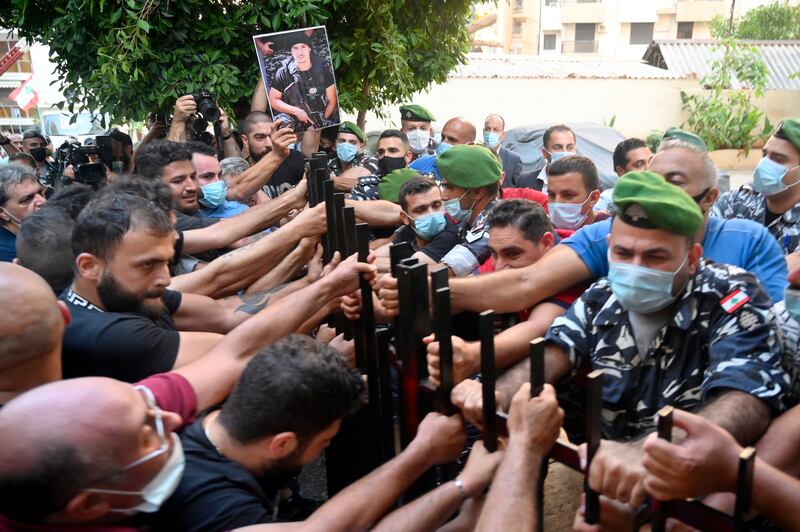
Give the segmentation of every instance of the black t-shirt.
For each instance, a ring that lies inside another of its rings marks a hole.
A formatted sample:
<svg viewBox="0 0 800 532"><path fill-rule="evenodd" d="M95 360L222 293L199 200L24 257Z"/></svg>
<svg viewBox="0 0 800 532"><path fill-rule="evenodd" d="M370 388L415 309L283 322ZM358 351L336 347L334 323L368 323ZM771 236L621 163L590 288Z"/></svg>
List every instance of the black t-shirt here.
<svg viewBox="0 0 800 532"><path fill-rule="evenodd" d="M173 322L172 316L180 306L182 297L180 292L166 290L164 296L165 310L156 321L138 314L104 312L70 289L61 294L60 299L65 302L72 316L72 321L64 330L62 357L64 378L91 376L104 376L127 382L135 382L155 374L170 371L174 366L178 352L180 339Z"/></svg>
<svg viewBox="0 0 800 532"><path fill-rule="evenodd" d="M275 171L269 181L263 188L264 192L271 198L275 198L294 187L302 180L305 170L305 159L302 152L295 150L289 150L289 155Z"/></svg>
<svg viewBox="0 0 800 532"><path fill-rule="evenodd" d="M417 249L415 235L414 231L408 226L403 226L395 232L395 236L393 243L409 242L415 251L421 251L430 257L433 261L438 262L454 247L461 242L461 236L463 223L456 224L449 221L444 230L435 237L421 249Z"/></svg>
<svg viewBox="0 0 800 532"><path fill-rule="evenodd" d="M274 522L280 519L278 512L281 486L268 486L259 481L239 464L220 455L205 435L201 417L180 434L186 462L183 476L176 490L160 510L154 530L178 530L186 532L230 530L249 525Z"/></svg>
<svg viewBox="0 0 800 532"><path fill-rule="evenodd" d="M220 221L218 218L204 218L198 214L188 215L176 210L176 220L175 229L180 232L182 237L182 233L186 231L205 228L210 226ZM192 256L202 261L209 262L231 250L227 249L216 249L198 253L193 253ZM183 242L180 243L183 247Z"/></svg>
<svg viewBox="0 0 800 532"><path fill-rule="evenodd" d="M319 61L315 56L312 60L312 68L306 71L300 71L294 63L290 63L279 70L272 82L272 87L282 93L282 99L291 105L299 106L301 102L295 100L291 93L287 93L287 88L294 83L304 100L313 111L323 112L325 108L326 97L325 90L335 84L331 71L321 66Z"/></svg>

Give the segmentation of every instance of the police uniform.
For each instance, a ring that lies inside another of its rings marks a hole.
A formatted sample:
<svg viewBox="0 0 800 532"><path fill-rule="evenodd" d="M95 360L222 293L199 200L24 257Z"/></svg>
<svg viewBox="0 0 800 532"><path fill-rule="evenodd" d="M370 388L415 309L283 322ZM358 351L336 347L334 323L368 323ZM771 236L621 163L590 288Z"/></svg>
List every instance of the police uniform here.
<svg viewBox="0 0 800 532"><path fill-rule="evenodd" d="M789 407L800 403L800 323L787 311L784 300L774 304L773 310L778 327L777 331L782 354L782 365L790 380L790 390L786 402Z"/></svg>
<svg viewBox="0 0 800 532"><path fill-rule="evenodd" d="M350 163L350 167L366 167L373 175L378 172L377 158L369 155L363 152L358 152ZM339 131L355 135L362 143L366 143L366 137L362 129L352 122L344 121L339 128ZM334 155L328 160L328 169L333 175L338 176L344 171L340 160L338 156Z"/></svg>
<svg viewBox="0 0 800 532"><path fill-rule="evenodd" d="M721 218L730 219L738 218L752 220L765 226L771 234L775 237L785 254L792 253L799 250L800 240L800 204L795 205L783 214L776 217L773 213L768 213L766 196L756 191L748 184L720 196L711 210L711 215Z"/></svg>
<svg viewBox="0 0 800 532"><path fill-rule="evenodd" d="M359 177L357 185L353 187L347 199L358 201L367 201L379 199L379 195L378 186L381 182L382 176L378 175L378 172L370 175Z"/></svg>
<svg viewBox="0 0 800 532"><path fill-rule="evenodd" d="M442 177L448 183L466 189L476 189L499 182L503 171L496 157L488 148L481 146L459 145L451 148L438 157L437 166ZM447 253L440 262L447 265L458 277L470 275L487 260L491 253L488 243L488 235L489 227L487 223L488 216L497 203L497 199L493 198L477 215L471 225L465 231L460 243Z"/></svg>
<svg viewBox="0 0 800 532"><path fill-rule="evenodd" d="M304 130L312 127L319 129L339 122L338 109L328 118L323 117L327 103L326 89L336 84L331 70L324 66L318 57L311 50L310 57L312 67L306 71L301 71L292 58L282 67L277 72L270 86L282 93L282 99L288 104L305 110L314 124L301 124L296 116L286 113L279 113L274 117L276 121L281 120L286 126L296 130ZM302 35L297 35L287 42L289 47L301 41L311 47L311 41Z"/></svg>
<svg viewBox="0 0 800 532"><path fill-rule="evenodd" d="M770 300L752 274L734 266L714 263L703 259L667 315L643 315L625 310L607 278L596 281L564 315L556 319L547 334L546 340L560 347L567 355L574 370L585 367L603 370L603 429L606 437L615 440L630 440L655 429L654 416L661 407L668 405L691 411L697 409L716 392L736 390L758 397L779 412L783 407L782 400L790 381L781 366L781 353ZM702 222L700 210L687 194L651 172L633 172L621 178L615 190L614 202L618 205L621 221L641 227L653 227L688 236L694 233ZM628 183L646 173L654 186L629 193ZM648 345L637 346L637 333L651 326Z"/></svg>

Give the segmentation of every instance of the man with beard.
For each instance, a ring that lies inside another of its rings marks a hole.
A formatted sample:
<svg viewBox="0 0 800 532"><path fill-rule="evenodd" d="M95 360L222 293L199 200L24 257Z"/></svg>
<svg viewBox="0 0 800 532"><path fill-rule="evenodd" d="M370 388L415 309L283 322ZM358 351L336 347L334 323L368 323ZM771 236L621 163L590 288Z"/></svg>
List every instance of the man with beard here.
<svg viewBox="0 0 800 532"><path fill-rule="evenodd" d="M349 195L349 199L358 201L373 200L379 199L378 185L382 182L383 177L396 170L406 167L411 161L413 157L406 134L399 130L389 129L382 132L378 140L376 151L378 159L378 173L361 177Z"/></svg>
<svg viewBox="0 0 800 532"><path fill-rule="evenodd" d="M273 133L275 130L273 121L269 114L259 111L254 111L247 115L241 123L242 134L241 138L246 154L246 158L252 168L267 156L278 157L284 150L276 150ZM304 157L301 151L289 149L288 154L273 171L263 187L264 192L271 198L275 198L294 187L302 180L304 173ZM288 127L286 131L292 131Z"/></svg>
<svg viewBox="0 0 800 532"><path fill-rule="evenodd" d="M74 282L61 296L73 316L73 321L65 330L63 345L64 377L103 375L130 382L186 364L209 351L226 333L251 316L244 309L230 310L211 298L167 290L170 280L168 264L174 253L175 232L166 212L146 199L126 194L104 196L89 203L78 217L72 238Z"/></svg>

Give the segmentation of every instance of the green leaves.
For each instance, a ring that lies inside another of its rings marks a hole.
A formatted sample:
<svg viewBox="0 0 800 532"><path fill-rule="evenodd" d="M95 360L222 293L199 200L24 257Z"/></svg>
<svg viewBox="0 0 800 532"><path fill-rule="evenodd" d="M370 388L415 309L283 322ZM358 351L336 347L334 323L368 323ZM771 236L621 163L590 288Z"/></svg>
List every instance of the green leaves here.
<svg viewBox="0 0 800 532"><path fill-rule="evenodd" d="M140 119L149 111L170 112L176 98L202 85L218 95L220 104L230 109L235 102L249 100L259 75L251 35L315 25L327 26L342 110L374 110L380 113L384 107L402 102L432 83L444 81L452 69L464 62L470 39L466 31L472 0L448 0L439 4L393 0L255 0L247 2L192 0L173 2L154 0L124 0L120 2L88 2L84 0L9 0L0 7L0 26L19 28L21 36L49 44L64 92L80 107L109 114L116 120ZM369 91L364 94L364 82L369 81Z"/></svg>

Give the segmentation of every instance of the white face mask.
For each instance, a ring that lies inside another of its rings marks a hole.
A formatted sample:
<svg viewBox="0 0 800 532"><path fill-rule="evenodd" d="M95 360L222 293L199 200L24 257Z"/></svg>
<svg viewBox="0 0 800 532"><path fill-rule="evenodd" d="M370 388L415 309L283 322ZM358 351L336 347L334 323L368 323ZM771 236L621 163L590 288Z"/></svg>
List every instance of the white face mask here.
<svg viewBox="0 0 800 532"><path fill-rule="evenodd" d="M120 495L141 496L143 501L135 506L128 508L112 508L110 511L127 515L133 515L140 512L149 513L157 512L163 504L173 493L181 480L185 465L185 459L180 439L177 434L172 433L172 452L169 458L157 475L146 485L138 491L117 490L96 488L88 488L83 491Z"/></svg>
<svg viewBox="0 0 800 532"><path fill-rule="evenodd" d="M553 224L556 228L564 230L576 230L582 226L587 217L587 214L582 214L581 211L583 207L590 198L587 198L583 203L579 204L555 203L548 203L548 207Z"/></svg>
<svg viewBox="0 0 800 532"><path fill-rule="evenodd" d="M429 131L419 129L415 129L407 133L410 148L413 153L418 155L424 152L427 148L431 139Z"/></svg>
<svg viewBox="0 0 800 532"><path fill-rule="evenodd" d="M15 216L3 207L0 207L0 211L1 210L7 215L11 218L10 222L18 228L20 228L22 222Z"/></svg>

